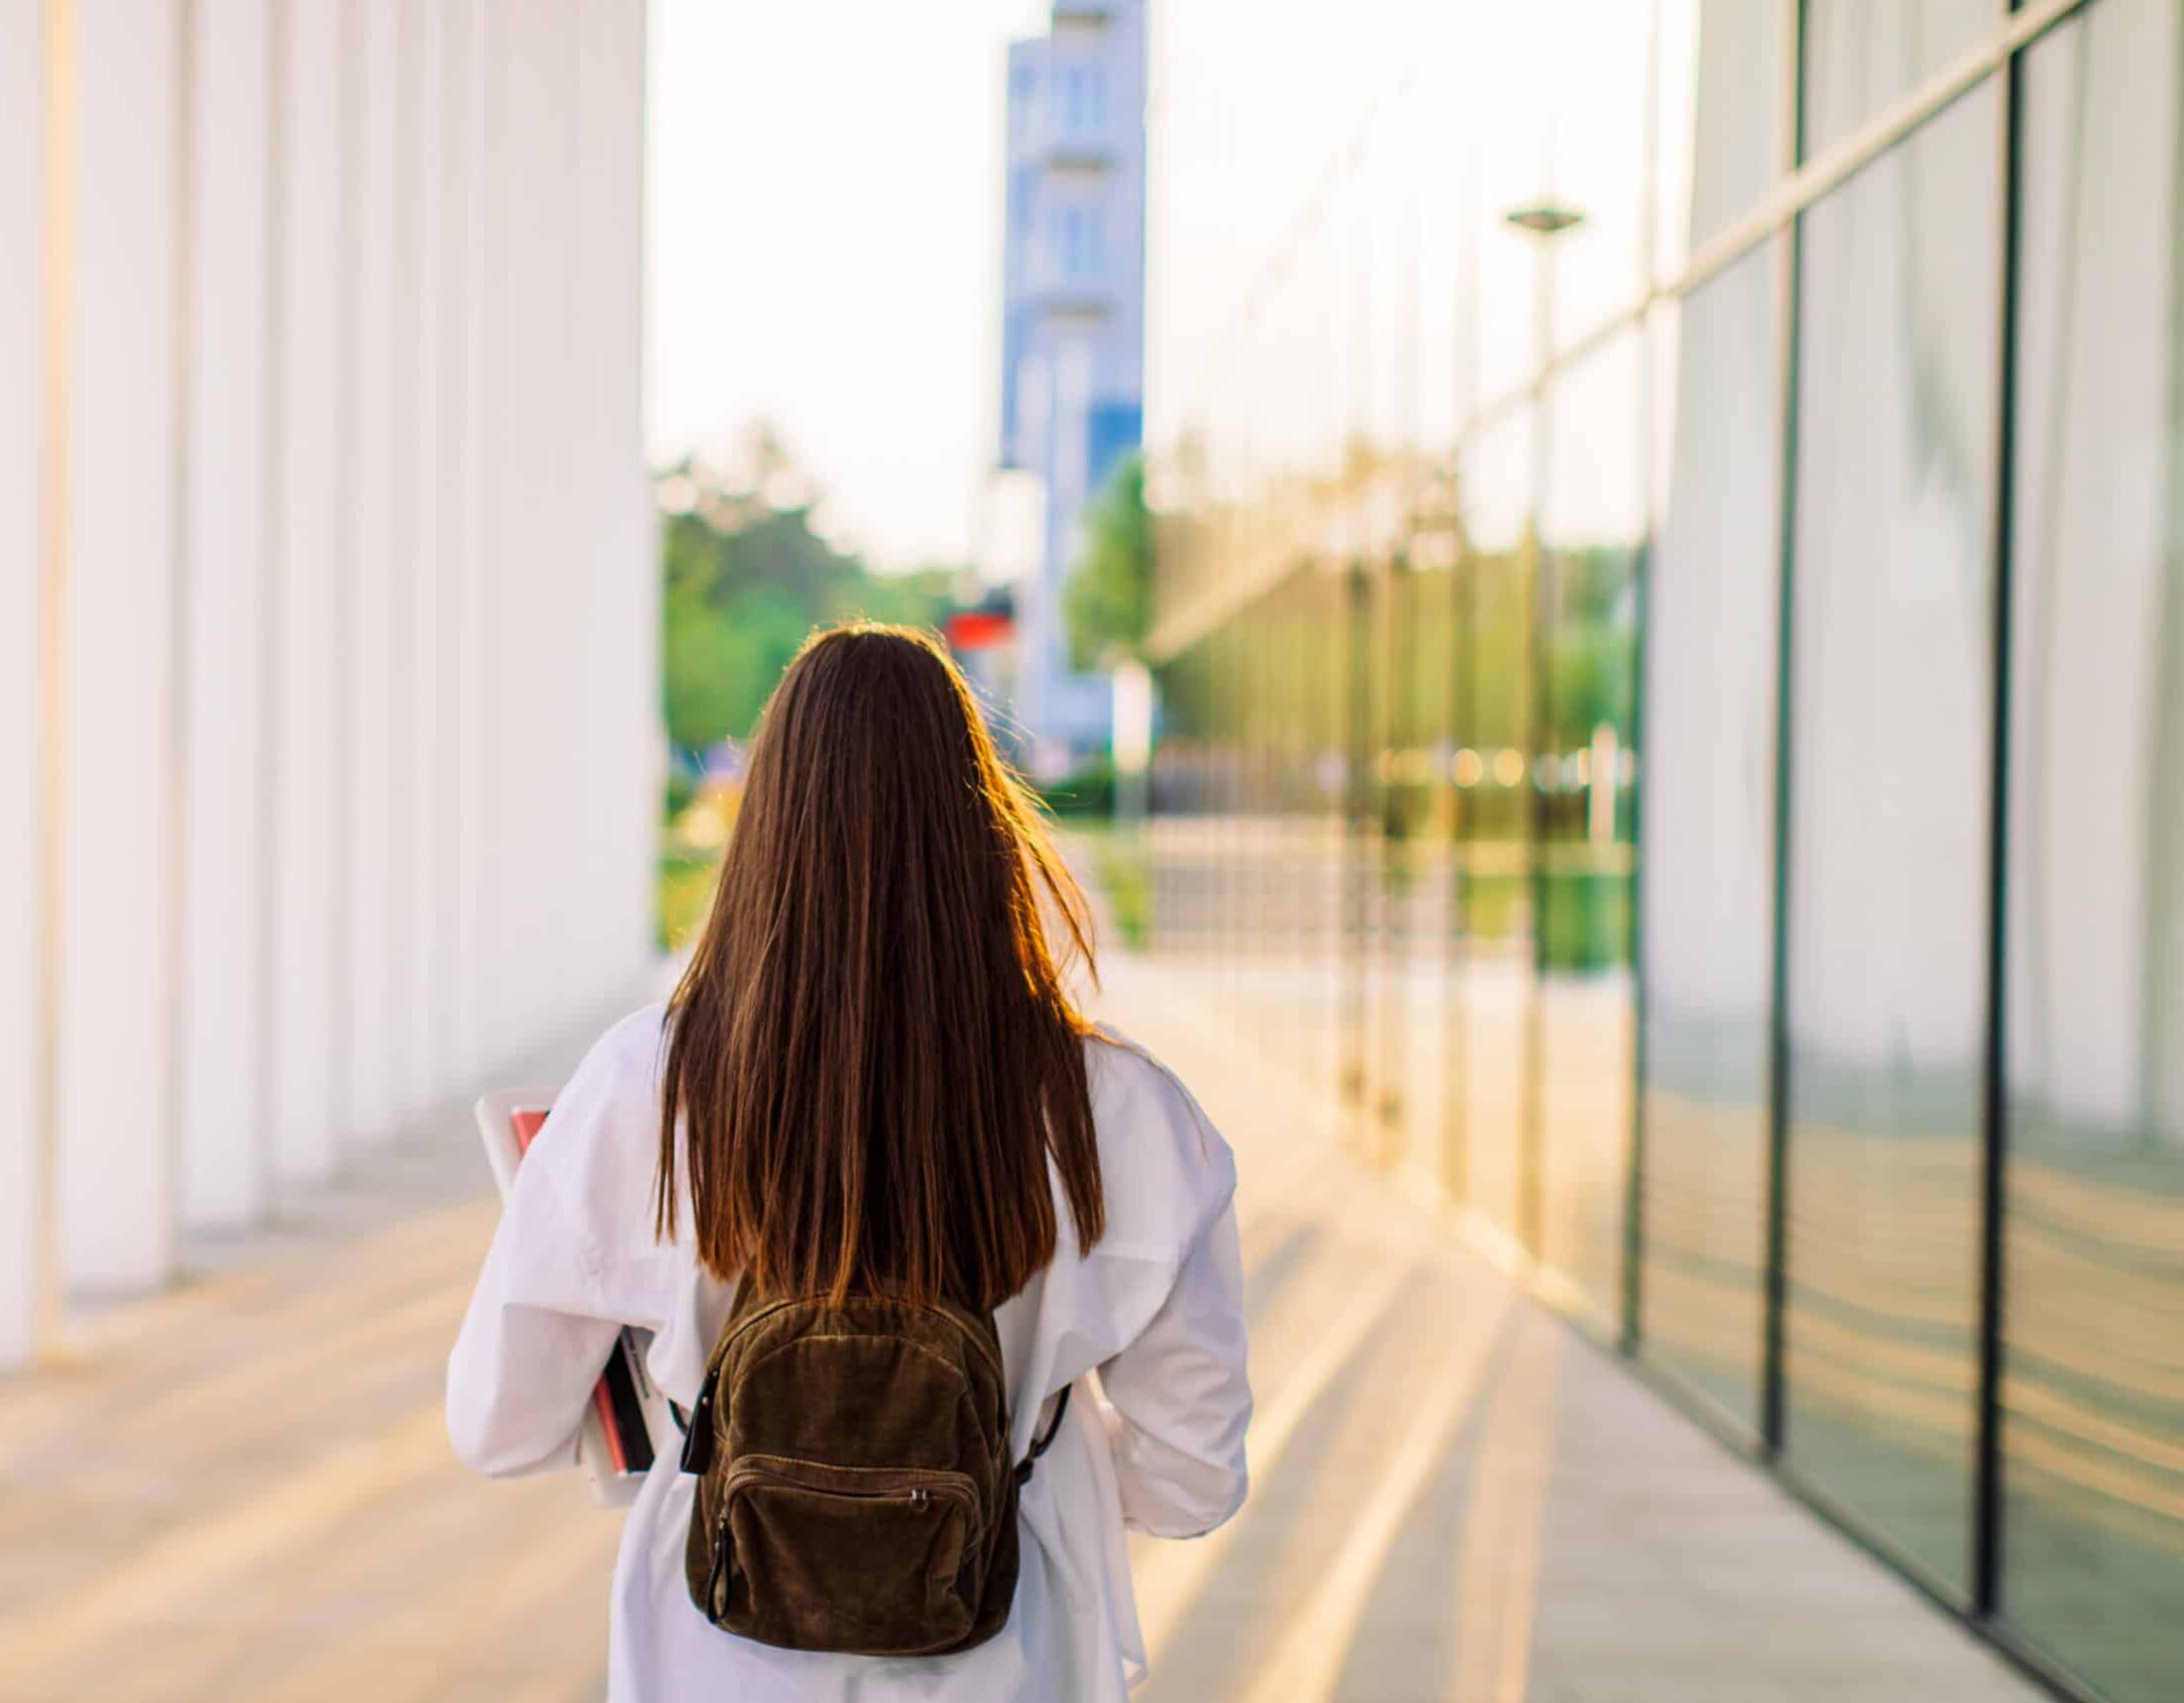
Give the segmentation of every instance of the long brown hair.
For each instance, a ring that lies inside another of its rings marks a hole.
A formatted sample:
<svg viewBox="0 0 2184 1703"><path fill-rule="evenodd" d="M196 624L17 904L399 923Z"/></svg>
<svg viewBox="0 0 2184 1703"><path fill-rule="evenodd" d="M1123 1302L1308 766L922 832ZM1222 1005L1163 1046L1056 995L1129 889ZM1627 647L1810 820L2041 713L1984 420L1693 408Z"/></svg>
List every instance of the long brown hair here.
<svg viewBox="0 0 2184 1703"><path fill-rule="evenodd" d="M1046 837L1038 809L1000 758L959 673L933 640L908 629L857 624L816 634L786 673L764 713L710 918L673 999L663 1095L657 1231L675 1235L680 1144L700 1262L720 1276L744 1270L764 1295L880 1293L988 1308L1016 1293L1053 1259L1058 1234L1049 1157L1084 1249L1104 1232L1104 1204L1083 1050L1088 1024L1068 994L1041 912L1041 895L1089 970L1091 932L1083 896Z"/></svg>

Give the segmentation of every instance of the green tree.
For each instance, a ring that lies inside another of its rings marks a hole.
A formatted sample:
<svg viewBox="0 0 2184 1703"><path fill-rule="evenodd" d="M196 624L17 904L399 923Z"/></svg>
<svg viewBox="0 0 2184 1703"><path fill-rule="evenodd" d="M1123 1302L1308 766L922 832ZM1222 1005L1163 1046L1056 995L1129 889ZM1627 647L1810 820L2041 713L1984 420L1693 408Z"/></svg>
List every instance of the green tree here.
<svg viewBox="0 0 2184 1703"><path fill-rule="evenodd" d="M1145 499L1144 465L1141 455L1133 454L1122 460L1084 517L1084 544L1065 588L1064 609L1073 666L1082 671L1098 667L1119 656L1141 658L1150 627L1153 602L1154 526Z"/></svg>
<svg viewBox="0 0 2184 1703"><path fill-rule="evenodd" d="M948 607L949 576L941 569L902 575L876 575L858 558L823 539L812 523L819 496L774 432L762 425L752 428L738 452L742 466L732 473L693 457L661 476L670 511L663 526L663 689L668 738L677 749L695 755L727 739L748 739L772 689L814 625L857 617L932 627Z"/></svg>

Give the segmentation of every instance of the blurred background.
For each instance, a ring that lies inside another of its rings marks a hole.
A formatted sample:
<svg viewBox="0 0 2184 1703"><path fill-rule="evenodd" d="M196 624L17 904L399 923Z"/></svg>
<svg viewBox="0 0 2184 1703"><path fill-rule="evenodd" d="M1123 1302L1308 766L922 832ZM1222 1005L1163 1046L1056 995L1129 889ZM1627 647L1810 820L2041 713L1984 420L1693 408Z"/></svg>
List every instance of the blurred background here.
<svg viewBox="0 0 2184 1703"><path fill-rule="evenodd" d="M1469 1424L1466 1384L1416 1459L1476 1459L1447 1502L1365 1419L1323 1436L1341 1501L1392 1497L1356 1601L1236 1558L1147 1575L1148 1632L1178 1694L1491 1701L2060 1696L2143 1703L2184 1696L2184 28L2174 0L1358 0L1340 11L1229 0L0 0L0 1696L596 1696L610 1527L564 1485L500 1493L455 1479L436 1428L437 1376L493 1207L463 1109L482 1086L556 1075L608 1018L659 992L707 904L760 706L812 624L863 614L941 631L1099 895L1112 1012L1185 1066L1249 1163L1319 1183L1247 1223L1271 1461L1378 1363L1304 1299L1349 1288L1383 1243L1446 1286L1410 1317L1459 1366L1467 1319L1504 1295L1546 1334L1498 1365L1510 1422ZM1877 1589L1910 1655L1860 1658L1842 1617ZM1303 1544L1333 1516L1302 1489L1247 1517ZM462 1552L528 1556L507 1578L432 1586ZM1555 1565L1614 1616L1553 1620ZM124 1633L160 1655L120 1690L105 1656ZM1428 1612L1387 1581L1420 1573L1448 1583ZM1671 1524L1631 1513L1643 1463ZM1238 1661L1285 1630L1279 1672Z"/></svg>

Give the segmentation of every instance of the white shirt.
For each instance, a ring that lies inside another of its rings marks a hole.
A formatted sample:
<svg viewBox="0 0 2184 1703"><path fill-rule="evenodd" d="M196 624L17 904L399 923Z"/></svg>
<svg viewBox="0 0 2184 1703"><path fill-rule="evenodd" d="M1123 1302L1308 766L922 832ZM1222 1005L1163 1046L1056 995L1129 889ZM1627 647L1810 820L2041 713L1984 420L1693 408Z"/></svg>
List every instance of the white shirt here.
<svg viewBox="0 0 2184 1703"><path fill-rule="evenodd" d="M1127 1560L1124 1525L1162 1536L1199 1535L1231 1517L1246 1496L1245 1431L1250 1409L1232 1152L1179 1081L1141 1048L1106 1030L1086 1050L1106 1202L1107 1232L1085 1256L1057 1184L1058 1250L1052 1266L997 1312L1018 1456L1027 1451L1044 1401L1081 1380L1061 1432L1023 1492L1021 1569L1009 1624L989 1643L949 1656L896 1659L777 1650L715 1629L691 1603L683 1570L694 1480L666 1453L656 1462L624 1526L610 1609L610 1703L874 1703L943 1698L949 1703L1117 1703L1145 1669ZM448 1365L447 1423L457 1454L477 1471L503 1476L570 1464L591 1388L623 1324L655 1332L647 1366L664 1393L688 1409L727 1313L732 1291L696 1264L686 1205L674 1243L653 1237L664 1008L655 1004L612 1027L577 1068L519 1171Z"/></svg>

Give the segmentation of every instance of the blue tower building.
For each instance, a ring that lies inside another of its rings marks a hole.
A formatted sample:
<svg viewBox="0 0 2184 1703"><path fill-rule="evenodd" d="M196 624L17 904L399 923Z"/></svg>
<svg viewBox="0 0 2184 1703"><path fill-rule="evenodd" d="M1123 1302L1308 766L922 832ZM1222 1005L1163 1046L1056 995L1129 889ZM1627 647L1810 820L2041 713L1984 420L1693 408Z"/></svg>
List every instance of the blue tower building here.
<svg viewBox="0 0 2184 1703"><path fill-rule="evenodd" d="M1108 681L1071 670L1061 593L1077 554L1083 512L1120 460L1140 444L1143 412L1146 33L1144 0L1054 0L1048 34L1013 44L1009 55L999 462L1035 475L1045 490L1043 533L1036 571L1017 586L1016 716L1029 746L1024 756L1036 774L1053 778L1106 746L1111 718Z"/></svg>

